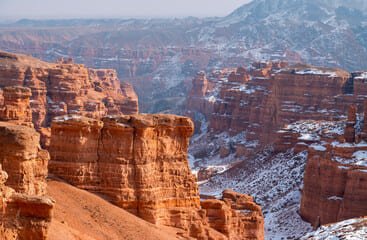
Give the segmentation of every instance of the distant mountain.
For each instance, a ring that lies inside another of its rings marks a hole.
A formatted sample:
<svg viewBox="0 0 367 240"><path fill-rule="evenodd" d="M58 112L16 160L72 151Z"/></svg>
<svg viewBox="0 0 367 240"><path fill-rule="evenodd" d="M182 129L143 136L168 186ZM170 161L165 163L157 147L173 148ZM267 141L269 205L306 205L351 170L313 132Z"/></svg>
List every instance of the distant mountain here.
<svg viewBox="0 0 367 240"><path fill-rule="evenodd" d="M211 26L200 32L201 37L198 41L203 40L210 44L219 41L227 49L235 47L244 49L241 54L266 59L291 51L298 53L304 61L319 65L337 66L353 70L367 68L367 16L366 12L367 6L367 1L358 0L256 0L239 8L229 15L213 22Z"/></svg>
<svg viewBox="0 0 367 240"><path fill-rule="evenodd" d="M339 67L352 71L367 69L367 0L255 0L242 6L226 17L200 19L196 18L170 19L81 19L59 20L20 20L15 24L0 24L0 49L12 52L27 53L47 61L53 61L60 57L73 57L75 61L97 68L116 68L121 79L132 82L141 98L142 109L151 112L172 109L169 103L182 101L172 101L172 96L186 96L184 81L191 78L196 71L217 68L245 65L257 60L282 60L292 62L301 62L322 66Z"/></svg>

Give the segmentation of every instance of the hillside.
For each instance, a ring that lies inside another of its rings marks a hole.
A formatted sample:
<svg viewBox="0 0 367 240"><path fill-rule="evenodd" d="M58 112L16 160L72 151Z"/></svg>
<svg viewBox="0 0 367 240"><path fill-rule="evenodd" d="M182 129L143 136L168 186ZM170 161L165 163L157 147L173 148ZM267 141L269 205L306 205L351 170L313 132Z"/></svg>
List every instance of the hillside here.
<svg viewBox="0 0 367 240"><path fill-rule="evenodd" d="M172 239L176 239L175 233L179 230L163 227L158 227L139 218L112 204L100 197L83 190L74 187L63 182L52 179L48 181L48 192L51 197L56 200L54 212L54 218L51 223L49 235L50 240L92 240L123 239L136 240L145 239L149 240Z"/></svg>

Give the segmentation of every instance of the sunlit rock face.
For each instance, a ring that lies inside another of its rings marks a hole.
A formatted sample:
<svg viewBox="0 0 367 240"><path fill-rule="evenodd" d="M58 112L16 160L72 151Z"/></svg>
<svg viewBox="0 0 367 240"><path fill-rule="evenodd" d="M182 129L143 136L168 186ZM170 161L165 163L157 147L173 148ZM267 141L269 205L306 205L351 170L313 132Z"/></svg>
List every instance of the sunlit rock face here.
<svg viewBox="0 0 367 240"><path fill-rule="evenodd" d="M211 236L215 239L241 239L245 236L252 236L256 239L263 239L263 219L260 207L256 205L251 197L242 197L243 201L233 197L233 204L225 200L221 201L217 200L221 210L210 204L201 207L196 178L192 174L188 165L187 154L189 139L195 130L192 122L189 118L170 115L122 115L96 120L79 116L67 116L56 118L51 127L51 138L50 151L51 157L50 172L64 179L75 186L104 195L111 201L117 205L152 223L185 229L188 235L200 239ZM240 208L236 207L237 202L241 205L243 209L248 210L247 215L239 212ZM222 224L215 224L220 220Z"/></svg>
<svg viewBox="0 0 367 240"><path fill-rule="evenodd" d="M31 89L31 94L23 93L24 100L28 94L30 98L31 111L34 125L37 129L49 126L50 122L54 117L69 114L77 114L95 118L100 118L109 114L136 114L138 111L138 99L132 87L126 83L121 84L118 78L115 70L107 69L89 69L83 65L74 63L70 60L61 59L56 63L49 63L24 55L0 52L0 88L12 86L22 86ZM7 99L12 102L18 95L16 102L20 103L19 93L13 92L14 96L10 96L5 90L4 103L7 104ZM12 110L7 110L8 116Z"/></svg>
<svg viewBox="0 0 367 240"><path fill-rule="evenodd" d="M49 155L47 151L41 149L39 145L39 134L32 128L26 126L22 126L7 122L0 122L0 143L1 147L0 156L0 210L0 238L5 240L26 239L47 239L48 230L52 217L52 210L55 202L50 198L46 196L46 188L47 164L49 159Z"/></svg>
<svg viewBox="0 0 367 240"><path fill-rule="evenodd" d="M3 98L2 104L0 101L0 121L10 121L19 124L27 125L32 126L32 111L30 105L31 90L28 88L17 86L11 87L5 87L2 91L2 100Z"/></svg>

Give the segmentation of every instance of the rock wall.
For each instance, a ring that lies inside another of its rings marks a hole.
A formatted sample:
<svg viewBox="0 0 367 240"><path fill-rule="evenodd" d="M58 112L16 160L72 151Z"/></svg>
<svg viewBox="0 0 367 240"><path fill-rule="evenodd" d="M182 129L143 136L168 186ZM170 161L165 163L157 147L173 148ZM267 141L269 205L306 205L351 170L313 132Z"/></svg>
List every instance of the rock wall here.
<svg viewBox="0 0 367 240"><path fill-rule="evenodd" d="M331 143L323 142L311 145L309 149L308 161L306 166L300 213L303 218L315 227L348 219L358 217L362 217L367 215L367 186L365 183L367 180L367 146L362 137L366 133L357 133L356 129L363 129L356 121L356 106L350 106L349 114L344 134L344 138L341 142L336 139ZM363 122L366 123L367 119L367 114Z"/></svg>
<svg viewBox="0 0 367 240"><path fill-rule="evenodd" d="M54 204L53 200L45 195L46 189L47 164L49 159L49 155L47 151L41 149L39 145L39 134L32 128L7 122L0 122L0 143L1 147L0 156L0 210L0 238L5 240L16 239L47 239L47 234L49 225L52 218L52 211Z"/></svg>
<svg viewBox="0 0 367 240"><path fill-rule="evenodd" d="M32 126L32 111L30 107L31 90L28 88L17 86L12 87L5 87L2 91L2 96L3 100L0 104L0 121L10 121L18 124L22 124Z"/></svg>
<svg viewBox="0 0 367 240"><path fill-rule="evenodd" d="M247 224L257 229L259 233L263 233L263 219L259 207L255 210L256 221L239 213L230 204L223 208L224 213L213 210L221 219L223 228L217 227L212 227L216 221L210 215L215 206L210 206L201 207L196 178L192 175L188 165L187 154L189 138L193 133L193 124L188 118L169 115L126 115L105 118L101 121L77 116L68 116L56 118L51 127L51 143L50 148L51 160L49 168L50 172L81 188L105 195L110 201L123 208L152 223L181 228L187 230L187 235L201 239L205 239L219 231L220 238L213 239L225 239L237 234L240 239L245 239L246 234L251 235L254 230L247 230ZM254 239L262 239L260 235Z"/></svg>
<svg viewBox="0 0 367 240"><path fill-rule="evenodd" d="M319 151L311 150L306 167L304 179L304 187L302 195L301 210L300 209L301 216L315 227L326 224L340 221L356 217L361 217L367 215L367 208L366 204L367 198L367 187L364 183L367 179L367 166L357 166L353 164L348 164L337 162L335 159L348 152L354 153L356 151L366 151L367 147L361 147L357 146L350 149L344 147L338 148L334 148L330 147L327 151ZM352 159L354 157L350 156L348 158Z"/></svg>
<svg viewBox="0 0 367 240"><path fill-rule="evenodd" d="M208 222L210 227L222 233L230 239L264 239L264 233L262 230L264 226L264 221L260 206L254 203L254 201L252 197L242 194L236 193L230 190L225 190L222 194L222 200L206 200L201 203L201 207L206 210Z"/></svg>
<svg viewBox="0 0 367 240"><path fill-rule="evenodd" d="M208 125L208 131L216 134L227 132L233 136L243 132L247 141L258 141L258 148L262 148L265 144L273 143L277 136L276 132L286 125L301 120L341 120L351 104L362 105L365 98L363 91L365 82L361 76L338 69L330 69L303 65L289 66L285 63L256 63L246 69L240 68L234 71L230 69L225 69L207 74L207 87L202 88L203 84L197 84L198 78L193 79L193 88L198 88L191 91L187 107L189 116L194 118L201 113L206 118L196 118L197 123L207 121Z"/></svg>
<svg viewBox="0 0 367 240"><path fill-rule="evenodd" d="M48 152L40 148L40 134L33 128L32 115L30 104L31 90L20 86L14 86L12 87L5 87L1 92L2 98L0 102L0 200L0 238L5 240L22 239L47 239L48 228L52 217L52 210L55 202L50 198L46 196L46 179L48 172L47 166L49 158Z"/></svg>
<svg viewBox="0 0 367 240"><path fill-rule="evenodd" d="M12 123L0 122L0 141L1 145L0 158L0 163L9 176L6 184L17 192L32 195L44 195L46 190L47 164L48 164L49 156L48 152L40 148L40 135L32 128L25 126L16 125Z"/></svg>
<svg viewBox="0 0 367 240"><path fill-rule="evenodd" d="M55 116L59 116L67 114L77 114L95 118L100 118L108 114L115 114L119 113L130 114L134 114L138 112L138 101L135 93L131 86L126 83L121 84L117 76L116 71L108 69L89 69L80 64L75 64L71 61L62 60L57 63L47 63L34 58L18 54L13 54L0 52L0 88L11 86L23 86L31 89L32 95L30 100L34 125L38 131L41 127L48 127L51 121Z"/></svg>
<svg viewBox="0 0 367 240"><path fill-rule="evenodd" d="M41 196L29 196L31 195L17 193L12 189L4 185L9 175L4 170L3 172L0 163L0 209L3 209L0 213L0 238L5 240L28 239L43 240L47 239L48 228L52 217L52 211L54 204L53 200L47 197Z"/></svg>

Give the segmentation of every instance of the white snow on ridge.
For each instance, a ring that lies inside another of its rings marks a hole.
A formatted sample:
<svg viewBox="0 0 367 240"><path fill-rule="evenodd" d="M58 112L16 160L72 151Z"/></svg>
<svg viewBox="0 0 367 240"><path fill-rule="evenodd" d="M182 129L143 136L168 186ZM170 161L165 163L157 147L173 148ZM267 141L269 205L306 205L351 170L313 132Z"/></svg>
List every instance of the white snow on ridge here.
<svg viewBox="0 0 367 240"><path fill-rule="evenodd" d="M81 116L79 115L63 115L65 116L55 117L54 120L56 122L62 122L70 120L77 120L81 119Z"/></svg>
<svg viewBox="0 0 367 240"><path fill-rule="evenodd" d="M349 165L353 165L359 167L367 167L367 151L365 150L362 150L354 152L351 158L347 158L336 156L331 159L334 161L343 164ZM352 147L356 145L350 144L350 146L344 146L345 144L341 146L344 147ZM338 145L337 145L338 147L340 146ZM348 167L346 166L345 166L346 168Z"/></svg>
<svg viewBox="0 0 367 240"><path fill-rule="evenodd" d="M354 153L353 156L355 158L359 161L355 163L355 164L359 166L366 166L367 168L367 151L358 151Z"/></svg>
<svg viewBox="0 0 367 240"><path fill-rule="evenodd" d="M330 77L337 77L337 76L336 72L329 71L325 71L318 69L314 69L310 68L312 69L305 69L296 71L295 73L301 75L328 75Z"/></svg>
<svg viewBox="0 0 367 240"><path fill-rule="evenodd" d="M320 139L320 137L314 134L305 133L301 135L302 136L298 138L299 140L312 141L319 141Z"/></svg>
<svg viewBox="0 0 367 240"><path fill-rule="evenodd" d="M360 76L355 77L355 79L367 79L367 72L363 72Z"/></svg>
<svg viewBox="0 0 367 240"><path fill-rule="evenodd" d="M318 136L322 133L326 134L330 134L343 135L344 133L345 124L344 122L340 122L322 121L306 120L308 121L300 121L286 126L285 130L292 130L293 132L300 133L301 135L302 140L308 140L305 138L310 138L310 140L317 140Z"/></svg>
<svg viewBox="0 0 367 240"><path fill-rule="evenodd" d="M328 198L328 200L341 201L344 199L342 197L332 196Z"/></svg>
<svg viewBox="0 0 367 240"><path fill-rule="evenodd" d="M310 146L312 148L317 151L326 151L327 150L324 146L316 144L314 144Z"/></svg>

